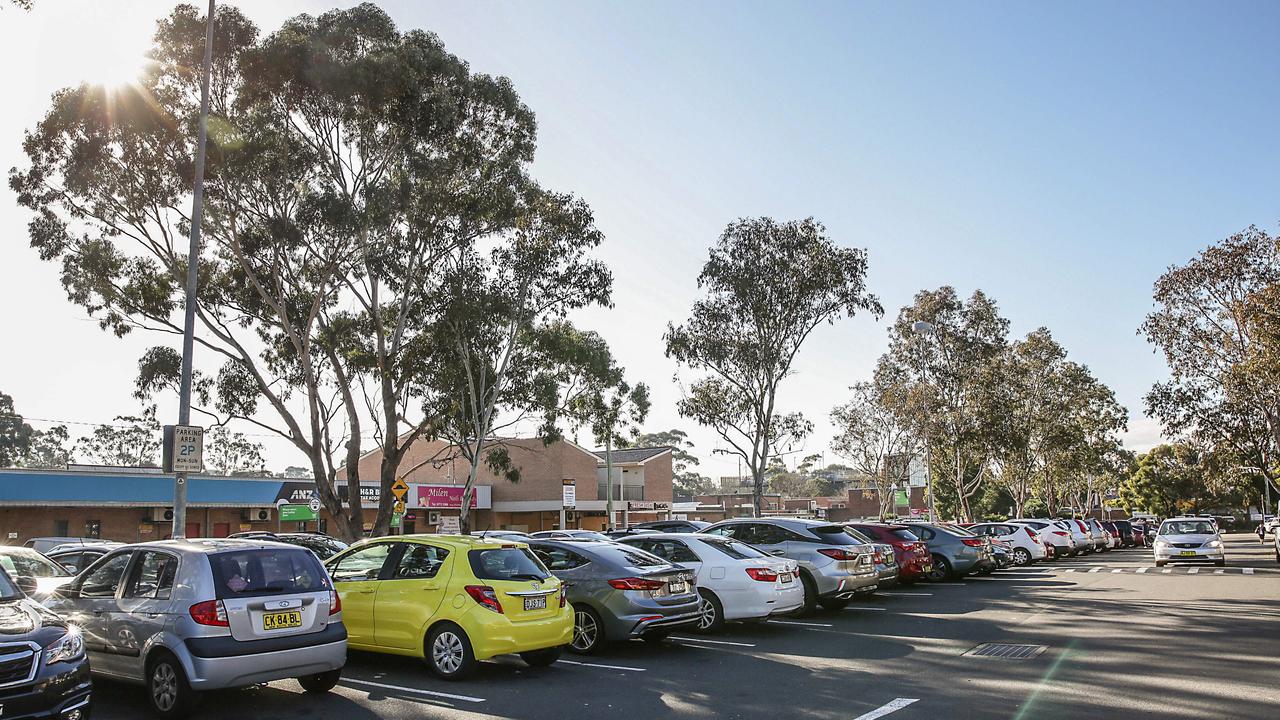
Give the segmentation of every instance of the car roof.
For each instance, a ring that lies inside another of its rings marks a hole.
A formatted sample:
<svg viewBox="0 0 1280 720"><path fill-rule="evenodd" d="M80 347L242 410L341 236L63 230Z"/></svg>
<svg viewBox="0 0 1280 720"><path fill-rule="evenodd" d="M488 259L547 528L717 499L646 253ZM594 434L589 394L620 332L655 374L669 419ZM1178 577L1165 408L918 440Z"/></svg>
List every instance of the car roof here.
<svg viewBox="0 0 1280 720"><path fill-rule="evenodd" d="M504 547L511 547L527 544L523 541L497 537L483 538L478 536L442 534L419 533L417 534L391 535L374 538L367 538L351 545L352 548L378 543L409 542L427 543L450 546L459 550L482 549L496 549Z"/></svg>

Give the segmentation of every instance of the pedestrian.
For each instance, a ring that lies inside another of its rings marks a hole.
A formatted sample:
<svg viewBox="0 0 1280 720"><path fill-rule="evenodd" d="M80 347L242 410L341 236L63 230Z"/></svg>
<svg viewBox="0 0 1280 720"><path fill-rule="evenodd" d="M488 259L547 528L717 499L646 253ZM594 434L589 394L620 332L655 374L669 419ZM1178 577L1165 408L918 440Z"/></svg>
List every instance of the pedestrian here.
<svg viewBox="0 0 1280 720"><path fill-rule="evenodd" d="M1257 532L1261 544L1265 545L1266 524L1264 518L1264 521L1258 525Z"/></svg>

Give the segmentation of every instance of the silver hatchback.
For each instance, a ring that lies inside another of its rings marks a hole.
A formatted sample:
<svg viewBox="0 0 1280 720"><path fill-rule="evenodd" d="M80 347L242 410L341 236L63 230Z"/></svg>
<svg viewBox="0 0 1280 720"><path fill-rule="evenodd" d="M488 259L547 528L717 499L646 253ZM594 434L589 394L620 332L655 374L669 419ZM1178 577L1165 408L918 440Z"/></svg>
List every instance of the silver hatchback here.
<svg viewBox="0 0 1280 720"><path fill-rule="evenodd" d="M346 657L346 631L342 621L340 602L323 567L312 553L300 547L262 540L194 539L127 545L108 553L52 596L45 604L81 628L93 674L145 685L152 710L160 717L182 717L193 707L201 691L245 686L296 677L306 692L326 692L338 682Z"/></svg>

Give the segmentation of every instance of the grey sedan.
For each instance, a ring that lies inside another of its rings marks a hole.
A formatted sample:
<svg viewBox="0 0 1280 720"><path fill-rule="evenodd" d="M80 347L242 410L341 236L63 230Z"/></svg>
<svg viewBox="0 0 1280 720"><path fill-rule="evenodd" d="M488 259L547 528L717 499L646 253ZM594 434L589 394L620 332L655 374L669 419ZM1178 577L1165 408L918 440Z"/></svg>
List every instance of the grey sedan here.
<svg viewBox="0 0 1280 720"><path fill-rule="evenodd" d="M988 545L983 539L956 528L926 523L913 522L906 524L909 530L928 545L933 561L933 567L928 577L932 581L946 580L980 572L995 567Z"/></svg>
<svg viewBox="0 0 1280 720"><path fill-rule="evenodd" d="M575 540L535 540L528 544L551 572L565 584L567 597L575 609L575 625L570 650L585 654L594 652L610 641L637 638L658 642L676 629L690 628L698 622L700 600L693 572L639 549L617 543Z"/></svg>

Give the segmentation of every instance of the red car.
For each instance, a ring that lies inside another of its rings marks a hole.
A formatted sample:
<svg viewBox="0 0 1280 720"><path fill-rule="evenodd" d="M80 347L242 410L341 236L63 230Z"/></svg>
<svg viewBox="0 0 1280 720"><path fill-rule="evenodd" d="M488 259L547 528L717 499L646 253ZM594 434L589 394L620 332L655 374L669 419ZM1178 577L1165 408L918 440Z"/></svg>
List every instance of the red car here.
<svg viewBox="0 0 1280 720"><path fill-rule="evenodd" d="M911 583L925 578L932 569L932 557L927 545L910 532L906 526L886 523L856 522L845 525L866 535L876 542L890 545L894 548L894 552L899 568L898 579L900 583Z"/></svg>

